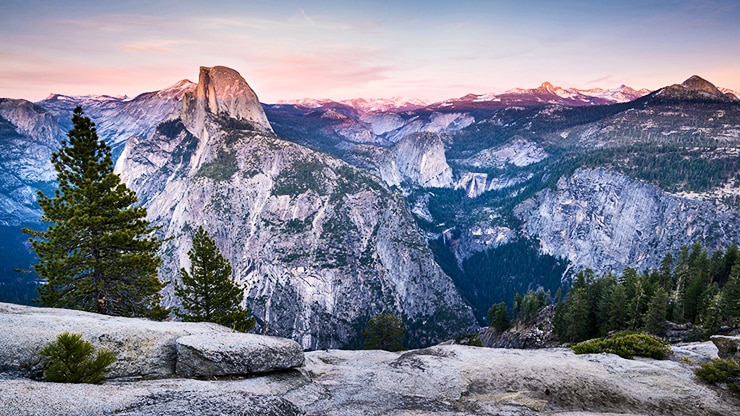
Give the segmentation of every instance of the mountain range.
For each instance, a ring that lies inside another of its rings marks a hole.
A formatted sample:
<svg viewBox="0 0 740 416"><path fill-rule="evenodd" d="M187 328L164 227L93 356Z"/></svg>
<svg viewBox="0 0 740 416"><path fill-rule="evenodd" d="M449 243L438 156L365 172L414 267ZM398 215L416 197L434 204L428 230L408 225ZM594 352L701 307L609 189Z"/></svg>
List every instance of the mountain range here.
<svg viewBox="0 0 740 416"><path fill-rule="evenodd" d="M37 103L0 98L0 232L3 238L1 280L8 300L27 301L33 287L32 277L11 270L29 267L33 259L19 227L39 227L35 189L51 192L55 185L50 157L70 127L72 108L81 104L117 157L116 171L137 194L166 241L160 278L173 285L186 262L191 236L199 224L205 226L234 267L235 279L247 285L247 303L257 318L260 332L295 338L306 349L360 346L362 328L372 314L391 312L403 317L409 346L423 346L470 331L483 322L488 306L531 289L566 290L574 271L589 267L599 272L656 267L664 254L697 241L714 250L739 240L740 98L697 76L652 92L628 88L580 90L559 88L546 82L536 89L517 89L498 94L473 94L436 103L400 100L303 100L262 105L246 81L233 68L203 67L197 84L184 80L168 88L131 98L104 96L73 97L54 94ZM178 305L170 284L164 291L167 306Z"/></svg>

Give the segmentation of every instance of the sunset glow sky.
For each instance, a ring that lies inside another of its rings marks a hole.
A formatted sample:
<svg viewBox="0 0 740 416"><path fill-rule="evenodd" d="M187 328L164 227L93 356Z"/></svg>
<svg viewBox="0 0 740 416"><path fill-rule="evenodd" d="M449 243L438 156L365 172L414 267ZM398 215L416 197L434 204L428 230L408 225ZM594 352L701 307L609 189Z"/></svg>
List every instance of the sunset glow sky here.
<svg viewBox="0 0 740 416"><path fill-rule="evenodd" d="M162 89L184 78L197 81L199 66L225 65L240 72L264 102L307 97L342 99L360 97L372 98L397 96L438 100L474 93L500 92L515 87L533 88L546 80L560 86L584 88L628 86L653 89L682 81L695 73L720 86L740 91L740 0L675 1L631 0L608 2L586 0L550 1L486 1L482 0L432 1L302 1L280 0L258 1L85 1L0 0L0 97L21 98L38 101L52 92L70 95L101 94L134 96L143 92Z"/></svg>

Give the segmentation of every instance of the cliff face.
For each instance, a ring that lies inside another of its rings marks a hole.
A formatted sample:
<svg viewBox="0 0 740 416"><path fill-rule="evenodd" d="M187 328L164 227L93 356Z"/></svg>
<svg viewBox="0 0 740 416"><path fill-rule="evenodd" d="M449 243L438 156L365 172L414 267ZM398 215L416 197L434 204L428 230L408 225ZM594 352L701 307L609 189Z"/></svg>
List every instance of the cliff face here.
<svg viewBox="0 0 740 416"><path fill-rule="evenodd" d="M622 175L603 169L583 169L559 180L555 190L547 189L516 207L515 213L524 223L523 227L529 235L538 237L544 252L569 259L578 267L592 267L599 272L614 271L620 273L626 266L638 268L657 267L664 253L675 253L684 245L690 245L696 241L712 241L719 245L729 245L740 230L740 216L737 211L720 204L679 197L662 191L656 187L632 180Z"/></svg>
<svg viewBox="0 0 740 416"><path fill-rule="evenodd" d="M391 155L381 170L381 176L390 185L397 185L404 180L411 184L427 188L443 188L452 186L452 170L446 161L444 145L438 135L434 133L414 133L406 136L392 147Z"/></svg>
<svg viewBox="0 0 740 416"><path fill-rule="evenodd" d="M230 96L239 93L228 87L235 83L218 78L223 74L230 78L235 72L201 70L201 81L208 85L185 97L181 119L168 122L145 140L129 140L115 168L125 182L138 193L154 223L162 226L163 235L174 236L163 249L165 263L160 274L162 280L176 282L180 267L189 267L187 255L193 230L203 224L232 263L236 280L248 286L248 305L253 311L263 332L292 338L308 349L358 345L358 336L371 315L388 311L403 317L411 345L425 345L473 327L472 311L462 301L449 277L439 269L411 217L405 200L376 179L336 159L273 136L257 102ZM245 107L219 106L219 102L250 103ZM168 287L166 301L170 306L178 303Z"/></svg>
<svg viewBox="0 0 740 416"><path fill-rule="evenodd" d="M198 84L194 91L187 93L184 98L182 107L183 121L189 129L199 137L204 135L203 130L206 126L208 118L219 118L236 121L242 123L233 127L250 128L265 132L272 133L272 129L263 110L256 94L238 72L232 69L220 66L210 68L201 66Z"/></svg>
<svg viewBox="0 0 740 416"><path fill-rule="evenodd" d="M56 177L51 160L51 154L58 146L64 136L51 114L33 103L23 100L0 99L0 143L2 147L0 154L0 225L16 226L22 223L37 220L41 213L36 203L36 192L38 188L50 186Z"/></svg>

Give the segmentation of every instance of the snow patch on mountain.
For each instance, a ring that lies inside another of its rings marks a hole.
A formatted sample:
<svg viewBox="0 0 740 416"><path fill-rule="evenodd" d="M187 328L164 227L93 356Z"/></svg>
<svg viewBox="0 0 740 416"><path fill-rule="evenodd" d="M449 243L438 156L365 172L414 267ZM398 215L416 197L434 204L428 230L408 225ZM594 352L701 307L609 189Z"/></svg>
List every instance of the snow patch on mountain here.
<svg viewBox="0 0 740 416"><path fill-rule="evenodd" d="M285 105L294 105L309 108L319 108L333 104L342 104L350 107L356 110L359 114L363 114L371 112L386 112L409 111L425 107L431 103L425 100L413 98L409 99L401 97L393 97L391 98L378 98L372 99L360 98L341 100L336 101L331 99L318 99L308 98L288 100L279 100L274 104Z"/></svg>

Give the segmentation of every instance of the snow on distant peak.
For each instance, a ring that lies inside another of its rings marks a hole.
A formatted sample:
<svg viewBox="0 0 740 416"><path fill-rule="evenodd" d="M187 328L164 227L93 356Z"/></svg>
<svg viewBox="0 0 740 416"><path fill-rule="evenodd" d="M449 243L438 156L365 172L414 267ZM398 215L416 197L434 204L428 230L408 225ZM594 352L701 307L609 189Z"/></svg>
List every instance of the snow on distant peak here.
<svg viewBox="0 0 740 416"><path fill-rule="evenodd" d="M353 108L360 113L373 112L382 112L390 110L410 110L427 106L430 102L419 99L408 99L401 97L394 97L390 98L373 98L369 99L363 98L348 99L336 101L329 99L316 99L308 98L288 100L279 100L274 104L283 105L296 105L311 108L318 108L331 103L336 103L345 105Z"/></svg>
<svg viewBox="0 0 740 416"><path fill-rule="evenodd" d="M584 101L588 101L588 98L597 98L614 102L624 102L631 101L649 93L649 90L643 89L638 91L624 85L618 87L613 89L595 88L590 89L566 88L556 86L549 82L544 82L537 88L531 89L517 88L506 91L504 94L520 95L545 94L552 94L564 99Z"/></svg>
<svg viewBox="0 0 740 416"><path fill-rule="evenodd" d="M317 108L334 101L330 99L321 99L305 98L300 99L284 100L279 100L275 102L275 104L282 105L295 105L310 108Z"/></svg>
<svg viewBox="0 0 740 416"><path fill-rule="evenodd" d="M353 99L339 101L342 103L351 106L362 113L367 112L378 112L401 109L408 110L419 108L427 106L429 102L419 99L409 99L401 97L394 97L387 99L383 98L369 99Z"/></svg>
<svg viewBox="0 0 740 416"><path fill-rule="evenodd" d="M50 93L43 101L49 100L68 101L94 101L99 102L118 101L122 101L130 98L126 95L113 96L107 95L67 95L55 93Z"/></svg>

